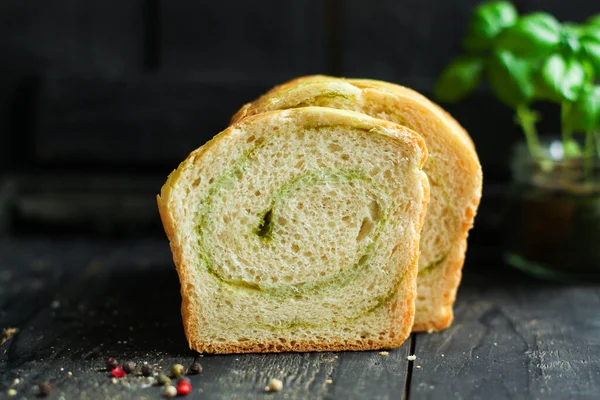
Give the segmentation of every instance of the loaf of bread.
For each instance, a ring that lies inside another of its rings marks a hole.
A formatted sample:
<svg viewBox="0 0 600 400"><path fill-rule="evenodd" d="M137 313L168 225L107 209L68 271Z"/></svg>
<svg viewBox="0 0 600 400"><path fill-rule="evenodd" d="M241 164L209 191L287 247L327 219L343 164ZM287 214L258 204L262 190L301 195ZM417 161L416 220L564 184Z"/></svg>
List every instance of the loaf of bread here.
<svg viewBox="0 0 600 400"><path fill-rule="evenodd" d="M233 122L267 111L308 106L318 106L357 111L375 117L399 123L416 131L424 138L429 152L429 157L424 167L431 186L431 199L421 237L417 299L414 331L437 331L449 326L453 317L453 307L464 261L469 230L472 226L481 196L482 182L482 171L474 145L466 131L446 112L423 96L413 90L390 83L372 80L342 79L323 76L310 76L297 79L276 87L257 100L244 106L233 118Z"/></svg>
<svg viewBox="0 0 600 400"><path fill-rule="evenodd" d="M235 123L189 155L169 177L157 199L161 217L170 243L181 284L183 322L190 347L200 352L221 353L382 349L398 347L407 338L413 325L420 234L429 198L429 183L421 168L428 155L423 139L410 128L355 112L317 107L302 107L257 114Z"/></svg>

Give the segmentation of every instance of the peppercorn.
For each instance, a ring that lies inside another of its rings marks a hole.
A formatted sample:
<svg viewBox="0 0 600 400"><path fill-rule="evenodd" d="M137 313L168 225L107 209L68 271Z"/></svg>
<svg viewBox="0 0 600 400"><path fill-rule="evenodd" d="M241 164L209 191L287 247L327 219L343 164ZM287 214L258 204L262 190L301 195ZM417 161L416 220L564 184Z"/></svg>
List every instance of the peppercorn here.
<svg viewBox="0 0 600 400"><path fill-rule="evenodd" d="M281 380L274 378L270 380L269 384L265 387L265 391L268 392L277 392L282 390L283 388L283 384Z"/></svg>
<svg viewBox="0 0 600 400"><path fill-rule="evenodd" d="M148 365L146 364L141 367L141 372L143 376L147 377L152 375L152 368Z"/></svg>
<svg viewBox="0 0 600 400"><path fill-rule="evenodd" d="M171 383L171 379L167 376L166 375L161 373L160 375L159 373L157 380L160 385L168 385Z"/></svg>
<svg viewBox="0 0 600 400"><path fill-rule="evenodd" d="M202 373L203 369L200 363L194 362L190 367L188 371L188 375L194 374L198 374Z"/></svg>
<svg viewBox="0 0 600 400"><path fill-rule="evenodd" d="M177 386L177 393L180 395L184 396L190 393L192 389L191 383L183 380L181 382L180 380Z"/></svg>
<svg viewBox="0 0 600 400"><path fill-rule="evenodd" d="M132 361L128 361L123 364L123 368L126 373L132 373L134 372L136 367L136 363Z"/></svg>
<svg viewBox="0 0 600 400"><path fill-rule="evenodd" d="M106 366L107 370L111 370L116 367L118 366L118 362L116 358L112 357L108 357L106 361Z"/></svg>
<svg viewBox="0 0 600 400"><path fill-rule="evenodd" d="M115 366L117 367L113 368L111 372L114 377L117 378L121 378L125 376L126 374L126 373L121 366Z"/></svg>
<svg viewBox="0 0 600 400"><path fill-rule="evenodd" d="M46 382L44 382L39 384L39 393L40 397L45 397L50 395L52 390L50 383Z"/></svg>
<svg viewBox="0 0 600 400"><path fill-rule="evenodd" d="M177 388L171 385L167 385L164 390L164 394L167 398L171 398L175 397L178 393Z"/></svg>
<svg viewBox="0 0 600 400"><path fill-rule="evenodd" d="M179 364L174 364L171 371L173 377L178 378L182 375L183 375L184 369L183 365Z"/></svg>

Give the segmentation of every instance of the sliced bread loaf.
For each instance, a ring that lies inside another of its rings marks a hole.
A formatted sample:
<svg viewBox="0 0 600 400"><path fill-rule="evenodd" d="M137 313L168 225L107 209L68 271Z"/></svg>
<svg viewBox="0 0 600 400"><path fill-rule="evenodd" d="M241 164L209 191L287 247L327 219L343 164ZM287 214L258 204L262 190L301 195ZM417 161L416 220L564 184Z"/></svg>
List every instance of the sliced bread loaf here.
<svg viewBox="0 0 600 400"><path fill-rule="evenodd" d="M421 169L428 153L422 138L410 129L358 113L317 107L263 113L236 123L190 154L170 176L157 199L162 220L170 242L181 285L183 322L190 347L200 352L217 353L380 349L397 347L408 337L413 323L419 240L429 195L428 181Z"/></svg>
<svg viewBox="0 0 600 400"><path fill-rule="evenodd" d="M482 173L475 147L468 134L449 114L420 94L410 89L389 83L374 80L342 79L323 76L310 76L297 79L276 87L257 100L244 106L233 118L234 123L247 116L278 109L288 109L310 105L357 111L375 117L399 123L416 131L425 139L430 154L424 168L431 184L431 199L421 237L417 301L414 331L440 330L450 325L453 317L452 309L461 277L461 273L466 251L468 231L472 226L481 196L482 182Z"/></svg>

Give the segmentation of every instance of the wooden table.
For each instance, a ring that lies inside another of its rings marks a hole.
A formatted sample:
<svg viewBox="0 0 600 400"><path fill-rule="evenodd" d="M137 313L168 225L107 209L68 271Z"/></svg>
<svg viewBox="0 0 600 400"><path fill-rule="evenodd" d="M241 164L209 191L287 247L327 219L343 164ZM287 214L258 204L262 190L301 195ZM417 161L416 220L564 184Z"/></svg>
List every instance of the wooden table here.
<svg viewBox="0 0 600 400"><path fill-rule="evenodd" d="M53 389L51 398L128 399L163 398L161 388L152 385L152 379L131 375L112 383L110 374L104 370L104 361L107 356L149 364L166 372L174 362L188 366L196 359L204 368L202 374L190 377L194 392L188 398L217 399L401 399L536 399L600 398L600 285L563 286L535 281L500 264L497 253L471 248L456 306L456 317L453 326L441 333L413 335L402 347L384 356L377 352L202 356L189 350L183 334L179 311L180 300L178 282L166 240L153 239L121 242L55 239L6 239L0 242L0 328L19 328L18 332L0 346L0 398L5 398L12 387L17 393L14 398L36 398L39 382L49 381ZM264 387L272 376L284 382L284 389L276 394L264 394ZM415 353L416 361L407 361L407 355Z"/></svg>

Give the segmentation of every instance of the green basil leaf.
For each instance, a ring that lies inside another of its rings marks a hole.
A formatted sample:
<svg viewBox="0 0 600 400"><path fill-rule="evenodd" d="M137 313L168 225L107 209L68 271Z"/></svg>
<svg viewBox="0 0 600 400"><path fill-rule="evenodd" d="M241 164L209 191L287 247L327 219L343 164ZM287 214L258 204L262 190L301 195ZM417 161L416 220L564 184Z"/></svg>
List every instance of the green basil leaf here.
<svg viewBox="0 0 600 400"><path fill-rule="evenodd" d="M586 21L586 25L600 25L600 14L597 14L591 17Z"/></svg>
<svg viewBox="0 0 600 400"><path fill-rule="evenodd" d="M583 56L584 60L588 62L592 66L595 76L600 76L600 40L595 40L589 39L582 41Z"/></svg>
<svg viewBox="0 0 600 400"><path fill-rule="evenodd" d="M454 102L462 99L474 90L480 82L483 70L484 64L482 59L478 57L464 56L456 59L447 66L439 77L434 90L434 95L438 100L448 102Z"/></svg>
<svg viewBox="0 0 600 400"><path fill-rule="evenodd" d="M570 115L570 121L571 125L575 131L591 132L594 131L600 127L600 86L592 86L590 85L584 89L575 103L573 103Z"/></svg>
<svg viewBox="0 0 600 400"><path fill-rule="evenodd" d="M488 50L493 47L493 41L501 31L507 27L511 26L518 20L518 12L512 3L505 1L496 1L492 2L487 2L480 5L475 9L471 17L466 37L463 41L464 47L470 51L476 52Z"/></svg>
<svg viewBox="0 0 600 400"><path fill-rule="evenodd" d="M573 158L579 157L582 153L581 148L577 141L576 141L572 139L568 139L565 141L563 141L563 157L564 159Z"/></svg>
<svg viewBox="0 0 600 400"><path fill-rule="evenodd" d="M497 52L490 58L487 71L487 75L489 82L491 88L500 101L513 108L529 103L533 98L534 93L533 76L534 65L530 62L516 57L510 52Z"/></svg>
<svg viewBox="0 0 600 400"><path fill-rule="evenodd" d="M541 72L542 81L548 90L560 97L567 100L572 101L576 100L581 89L585 83L586 74L583 64L574 57L566 58L559 54L555 53L548 57L543 66Z"/></svg>
<svg viewBox="0 0 600 400"><path fill-rule="evenodd" d="M563 22L562 25L562 29L565 31L571 32L573 34L578 38L581 37L585 28L579 24L570 22Z"/></svg>
<svg viewBox="0 0 600 400"><path fill-rule="evenodd" d="M504 30L498 37L497 49L504 51L509 51L520 57L534 58L543 56L556 49L561 40L561 24L552 16L545 13L533 13L522 18L514 25Z"/></svg>
<svg viewBox="0 0 600 400"><path fill-rule="evenodd" d="M581 47L580 37L583 33L582 29L577 27L572 24L566 24L568 25L563 25L560 34L560 43L564 54L569 55L576 55L580 53Z"/></svg>

